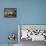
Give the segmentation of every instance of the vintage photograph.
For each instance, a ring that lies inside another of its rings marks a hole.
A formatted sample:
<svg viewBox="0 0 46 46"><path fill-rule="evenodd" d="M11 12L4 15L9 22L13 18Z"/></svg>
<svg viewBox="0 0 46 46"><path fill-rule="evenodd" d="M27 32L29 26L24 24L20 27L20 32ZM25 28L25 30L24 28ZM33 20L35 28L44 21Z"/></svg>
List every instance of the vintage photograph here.
<svg viewBox="0 0 46 46"><path fill-rule="evenodd" d="M15 8L4 8L4 17L15 18L13 17L17 18L16 17L17 13L16 15L17 9Z"/></svg>

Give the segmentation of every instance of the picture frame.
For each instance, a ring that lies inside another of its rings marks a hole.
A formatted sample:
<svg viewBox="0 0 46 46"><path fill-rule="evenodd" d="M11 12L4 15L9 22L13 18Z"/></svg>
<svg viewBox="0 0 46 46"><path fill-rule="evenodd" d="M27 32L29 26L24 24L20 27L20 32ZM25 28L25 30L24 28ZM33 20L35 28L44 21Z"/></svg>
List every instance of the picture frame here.
<svg viewBox="0 0 46 46"><path fill-rule="evenodd" d="M19 37L19 43L21 40L31 40L31 41L46 41L46 24L20 24L18 25L18 34L20 35L18 37ZM25 35L25 31L27 32L26 35ZM25 36L28 36L25 38ZM36 38L35 36L37 36ZM35 38L33 39L33 38ZM28 31L28 32L27 31ZM30 34L30 35L29 35ZM33 36L33 37L32 37ZM38 38L39 37L39 38ZM42 38L42 39L41 39ZM37 40L36 40L37 39Z"/></svg>
<svg viewBox="0 0 46 46"><path fill-rule="evenodd" d="M17 14L17 8L4 8L4 17L9 18L16 18Z"/></svg>

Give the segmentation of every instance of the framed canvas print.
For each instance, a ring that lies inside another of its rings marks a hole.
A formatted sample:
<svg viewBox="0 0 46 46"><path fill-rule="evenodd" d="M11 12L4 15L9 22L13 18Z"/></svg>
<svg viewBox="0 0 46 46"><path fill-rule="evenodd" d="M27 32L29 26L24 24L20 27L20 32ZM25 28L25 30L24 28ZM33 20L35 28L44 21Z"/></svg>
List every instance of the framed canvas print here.
<svg viewBox="0 0 46 46"><path fill-rule="evenodd" d="M15 8L4 8L4 17L15 18L13 17L17 18L16 17L17 13L16 15L17 9Z"/></svg>
<svg viewBox="0 0 46 46"><path fill-rule="evenodd" d="M20 38L19 36L20 42L21 40L25 40L38 41L46 41L46 25L38 25L34 24L36 25L26 24L22 24L21 26L21 23L18 27L18 29L20 32L20 36L19 34ZM18 33L19 33L19 32L18 32Z"/></svg>
<svg viewBox="0 0 46 46"><path fill-rule="evenodd" d="M19 24L18 27L18 40L20 44L18 45L23 46L31 46L31 45L33 46L36 45L34 46L39 45L43 45L43 43L46 43L46 24Z"/></svg>

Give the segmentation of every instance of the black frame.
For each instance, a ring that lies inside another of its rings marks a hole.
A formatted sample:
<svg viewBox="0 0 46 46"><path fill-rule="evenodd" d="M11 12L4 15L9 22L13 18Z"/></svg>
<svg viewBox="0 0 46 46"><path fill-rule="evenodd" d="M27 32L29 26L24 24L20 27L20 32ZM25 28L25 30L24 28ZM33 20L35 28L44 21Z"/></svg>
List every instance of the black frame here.
<svg viewBox="0 0 46 46"><path fill-rule="evenodd" d="M17 14L17 8L4 8L4 17L9 18L16 18ZM12 10L16 13L14 15L10 16L7 14L8 15L5 14L6 10Z"/></svg>

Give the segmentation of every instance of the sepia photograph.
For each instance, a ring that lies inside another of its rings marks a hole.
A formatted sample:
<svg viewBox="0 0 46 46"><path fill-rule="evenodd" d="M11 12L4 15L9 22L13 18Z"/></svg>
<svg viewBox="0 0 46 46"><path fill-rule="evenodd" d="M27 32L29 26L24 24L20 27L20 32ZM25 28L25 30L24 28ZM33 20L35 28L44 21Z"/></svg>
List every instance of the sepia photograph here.
<svg viewBox="0 0 46 46"><path fill-rule="evenodd" d="M9 17L10 18L15 17L15 19L17 14L15 13L17 12L16 8L4 8L4 17Z"/></svg>

